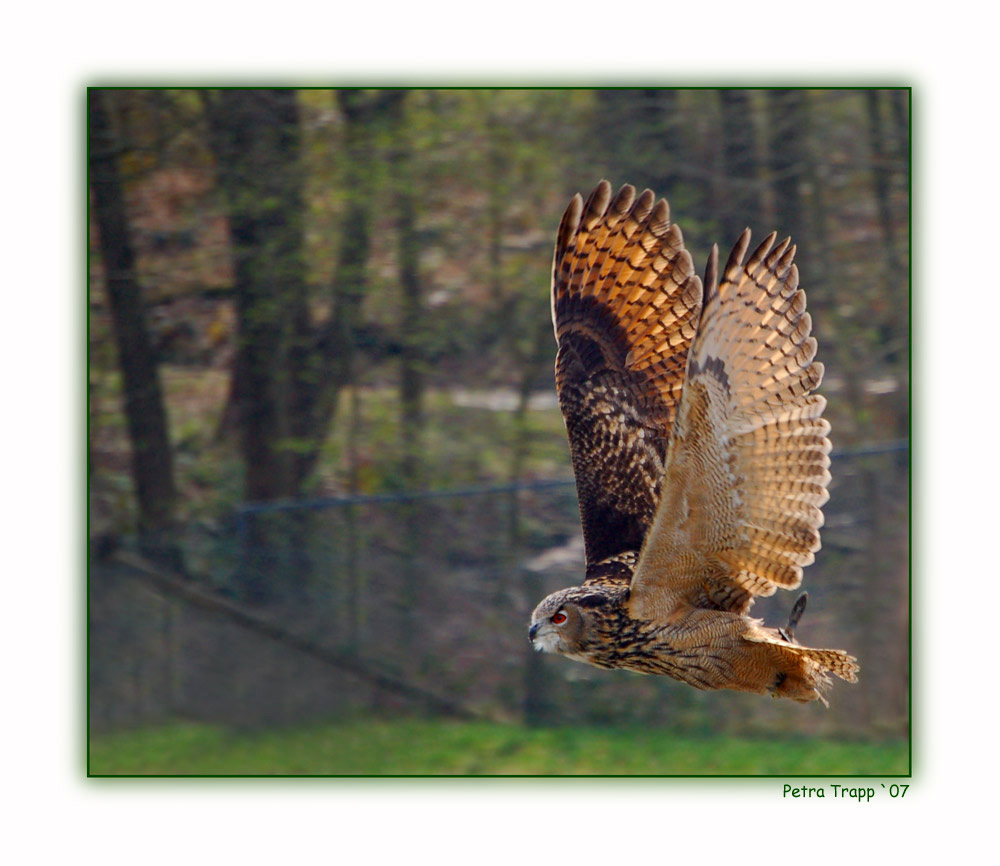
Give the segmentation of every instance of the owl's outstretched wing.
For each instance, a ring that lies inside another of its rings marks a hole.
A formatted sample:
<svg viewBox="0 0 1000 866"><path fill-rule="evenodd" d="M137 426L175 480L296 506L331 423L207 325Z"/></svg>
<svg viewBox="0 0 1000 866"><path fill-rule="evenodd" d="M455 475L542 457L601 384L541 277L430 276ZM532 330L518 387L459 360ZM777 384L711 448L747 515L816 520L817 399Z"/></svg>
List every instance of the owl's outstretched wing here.
<svg viewBox="0 0 1000 866"><path fill-rule="evenodd" d="M584 203L579 194L571 201L559 228L553 266L552 313L557 344L556 381L560 405L565 419L578 491L588 568L618 554L639 549L655 513L666 450L680 398L687 357L701 305L702 287L677 226L670 223L667 203L648 190L636 197L634 187L624 185L613 198L609 182L603 180Z"/></svg>
<svg viewBox="0 0 1000 866"><path fill-rule="evenodd" d="M819 532L829 479L829 425L822 417L826 399L812 393L822 380L823 366L814 360L816 346L793 258L795 250L788 239L775 247L775 234L768 237L744 264L750 238L748 229L734 248L717 289L714 277L706 279L704 307L688 361L687 377L667 458L660 505L632 580L629 605L632 616L654 620L664 618L683 604L745 613L755 597L772 595L777 587L791 589L800 585L803 566L810 564L820 545Z"/></svg>

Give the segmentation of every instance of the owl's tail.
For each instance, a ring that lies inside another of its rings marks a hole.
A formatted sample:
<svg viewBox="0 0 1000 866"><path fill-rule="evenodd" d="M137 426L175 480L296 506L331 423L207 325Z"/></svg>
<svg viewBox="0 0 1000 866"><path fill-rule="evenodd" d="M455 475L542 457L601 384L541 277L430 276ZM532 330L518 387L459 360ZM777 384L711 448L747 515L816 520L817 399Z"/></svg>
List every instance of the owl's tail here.
<svg viewBox="0 0 1000 866"><path fill-rule="evenodd" d="M775 697L784 697L803 702L807 702L818 699L828 706L825 695L830 685L829 673L851 683L857 681L860 668L855 658L842 650L810 648L787 642L778 635L772 636L761 629L755 629L743 635L744 639L764 646L768 658L774 669L774 680L768 690Z"/></svg>

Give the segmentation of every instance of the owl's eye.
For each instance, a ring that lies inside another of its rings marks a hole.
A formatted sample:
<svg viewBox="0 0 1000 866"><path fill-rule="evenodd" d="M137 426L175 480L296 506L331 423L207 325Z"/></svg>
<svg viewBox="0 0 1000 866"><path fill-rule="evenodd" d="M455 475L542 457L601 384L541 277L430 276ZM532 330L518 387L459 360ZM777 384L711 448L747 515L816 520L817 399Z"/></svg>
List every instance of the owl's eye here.
<svg viewBox="0 0 1000 866"><path fill-rule="evenodd" d="M552 622L557 625L563 624L567 619L567 617L564 611L558 611L552 618Z"/></svg>

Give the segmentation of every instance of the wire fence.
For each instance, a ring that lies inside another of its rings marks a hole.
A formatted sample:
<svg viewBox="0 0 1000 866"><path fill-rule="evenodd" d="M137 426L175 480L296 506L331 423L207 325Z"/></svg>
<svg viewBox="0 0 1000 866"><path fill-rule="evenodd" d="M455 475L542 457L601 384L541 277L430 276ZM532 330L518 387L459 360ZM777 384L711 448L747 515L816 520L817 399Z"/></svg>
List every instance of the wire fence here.
<svg viewBox="0 0 1000 866"><path fill-rule="evenodd" d="M221 531L187 526L182 547L192 581L203 594L252 613L236 615L142 581L123 563L91 566L91 720L102 729L178 715L236 724L269 725L349 714L438 712L447 702L485 716L535 723L643 723L706 731L781 729L871 736L905 733L908 711L908 609L909 443L898 441L834 453L823 549L804 577L811 604L799 632L804 643L848 649L862 661L861 683L835 688L829 712L732 692L702 693L670 680L596 669L532 652L525 633L532 608L546 593L581 581L584 563L575 488L571 480L243 505ZM785 593L761 601L754 611L769 621L784 621L794 596ZM419 694L439 696L444 703L420 702Z"/></svg>

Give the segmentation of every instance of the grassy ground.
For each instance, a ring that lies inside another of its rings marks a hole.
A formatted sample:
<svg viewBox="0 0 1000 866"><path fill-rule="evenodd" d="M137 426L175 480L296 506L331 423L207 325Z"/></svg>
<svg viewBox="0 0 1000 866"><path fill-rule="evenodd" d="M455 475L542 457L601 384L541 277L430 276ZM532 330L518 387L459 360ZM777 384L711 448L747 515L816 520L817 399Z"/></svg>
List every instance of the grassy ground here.
<svg viewBox="0 0 1000 866"><path fill-rule="evenodd" d="M306 728L247 733L211 726L186 724L96 737L90 744L91 775L724 775L906 775L909 770L908 745L904 740L878 744L819 740L750 740L679 737L666 730L595 728L526 729L511 725L425 721L388 721L367 719Z"/></svg>

